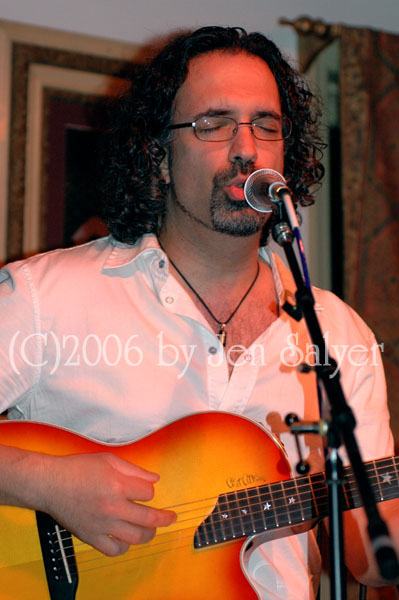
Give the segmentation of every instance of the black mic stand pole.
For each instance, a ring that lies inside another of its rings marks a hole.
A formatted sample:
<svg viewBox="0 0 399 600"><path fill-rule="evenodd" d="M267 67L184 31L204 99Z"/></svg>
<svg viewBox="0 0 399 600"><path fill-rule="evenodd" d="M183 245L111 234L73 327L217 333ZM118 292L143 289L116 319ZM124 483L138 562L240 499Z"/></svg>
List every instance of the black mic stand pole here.
<svg viewBox="0 0 399 600"><path fill-rule="evenodd" d="M340 375L336 362L328 355L325 341L314 308L314 299L311 289L305 285L292 245L294 234L286 221L287 217L283 202L278 202L281 221L273 229L273 237L283 248L297 287L295 306L287 302L283 307L295 320L300 320L303 314L313 344L319 351L319 356L328 357L327 364L318 364L314 366L318 380L322 383L331 407L331 420L329 424L327 437L330 450L327 462L327 479L329 494L331 589L331 600L346 600L346 588L342 568L344 564L342 514L339 497L342 493L342 466L338 453L339 446L344 443L368 519L368 531L382 578L391 581L399 579L399 565L386 525L379 515L371 486L366 474L354 434L355 420L351 409L346 402L340 382ZM289 192L284 189L281 194Z"/></svg>

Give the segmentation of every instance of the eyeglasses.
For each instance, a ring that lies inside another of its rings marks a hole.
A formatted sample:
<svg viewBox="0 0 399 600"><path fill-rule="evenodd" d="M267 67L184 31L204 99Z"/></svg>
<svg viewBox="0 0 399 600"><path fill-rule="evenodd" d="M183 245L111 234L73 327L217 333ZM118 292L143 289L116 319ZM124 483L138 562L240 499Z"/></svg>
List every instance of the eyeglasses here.
<svg viewBox="0 0 399 600"><path fill-rule="evenodd" d="M169 126L170 130L189 127L192 127L197 138L202 141L211 142L217 142L228 141L234 138L237 133L239 126L244 125L249 126L255 138L265 141L280 141L288 138L291 132L291 122L289 118L285 116L280 116L269 115L257 118L250 122L238 122L232 118L224 116L204 116L193 122L176 124Z"/></svg>

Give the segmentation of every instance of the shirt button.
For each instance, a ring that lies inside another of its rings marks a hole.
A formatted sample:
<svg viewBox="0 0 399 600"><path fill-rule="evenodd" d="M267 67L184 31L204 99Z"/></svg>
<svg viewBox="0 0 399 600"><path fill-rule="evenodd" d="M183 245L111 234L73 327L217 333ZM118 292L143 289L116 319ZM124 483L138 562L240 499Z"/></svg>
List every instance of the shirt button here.
<svg viewBox="0 0 399 600"><path fill-rule="evenodd" d="M173 303L174 302L174 298L170 296L168 296L165 298L165 302L169 304Z"/></svg>
<svg viewBox="0 0 399 600"><path fill-rule="evenodd" d="M216 347L212 346L211 347L210 346L208 350L209 352L209 353L213 355L217 353L217 351L218 351Z"/></svg>
<svg viewBox="0 0 399 600"><path fill-rule="evenodd" d="M251 354L247 354L244 356L244 360L248 362L250 362L252 360L252 356Z"/></svg>

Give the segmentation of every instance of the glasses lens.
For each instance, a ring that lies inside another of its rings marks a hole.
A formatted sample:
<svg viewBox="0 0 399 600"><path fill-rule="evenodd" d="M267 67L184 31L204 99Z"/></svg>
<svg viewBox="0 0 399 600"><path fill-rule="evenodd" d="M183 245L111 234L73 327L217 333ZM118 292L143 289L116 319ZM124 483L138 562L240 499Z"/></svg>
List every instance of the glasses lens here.
<svg viewBox="0 0 399 600"><path fill-rule="evenodd" d="M254 120L252 124L255 137L262 140L276 141L285 139L289 137L291 129L291 121L286 117L282 117L269 115Z"/></svg>
<svg viewBox="0 0 399 600"><path fill-rule="evenodd" d="M204 116L197 120L194 127L196 136L201 140L206 141L227 141L233 137L236 124L234 120L227 117L219 116Z"/></svg>

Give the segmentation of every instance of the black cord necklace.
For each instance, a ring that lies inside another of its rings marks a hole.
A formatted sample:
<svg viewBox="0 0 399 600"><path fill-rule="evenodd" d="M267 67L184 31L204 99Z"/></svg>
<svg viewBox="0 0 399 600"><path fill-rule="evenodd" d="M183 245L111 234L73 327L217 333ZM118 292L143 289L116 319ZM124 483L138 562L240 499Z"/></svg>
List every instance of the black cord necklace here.
<svg viewBox="0 0 399 600"><path fill-rule="evenodd" d="M218 320L212 312L205 302L194 288L176 265L172 259L168 257L171 264L189 288L195 295L220 328L218 333L218 337L225 348L227 341L227 336L226 327L233 318L253 288L257 280L260 270L259 261L257 264L257 271L254 279L245 293L229 317L223 322ZM162 250L166 253L166 252L158 238L159 244Z"/></svg>

